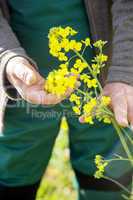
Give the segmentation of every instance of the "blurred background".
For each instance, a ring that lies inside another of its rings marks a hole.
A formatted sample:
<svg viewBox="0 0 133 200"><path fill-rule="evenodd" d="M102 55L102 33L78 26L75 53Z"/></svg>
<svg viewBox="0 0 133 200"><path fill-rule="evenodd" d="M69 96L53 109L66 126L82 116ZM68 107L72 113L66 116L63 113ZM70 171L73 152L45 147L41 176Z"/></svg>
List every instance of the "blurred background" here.
<svg viewBox="0 0 133 200"><path fill-rule="evenodd" d="M63 117L61 124L60 132L56 141L51 159L49 165L45 174L43 178L37 194L36 200L72 200L76 199L77 195L76 191L77 185L77 184L74 178L74 175L71 168L69 161L68 134L68 126L65 117Z"/></svg>

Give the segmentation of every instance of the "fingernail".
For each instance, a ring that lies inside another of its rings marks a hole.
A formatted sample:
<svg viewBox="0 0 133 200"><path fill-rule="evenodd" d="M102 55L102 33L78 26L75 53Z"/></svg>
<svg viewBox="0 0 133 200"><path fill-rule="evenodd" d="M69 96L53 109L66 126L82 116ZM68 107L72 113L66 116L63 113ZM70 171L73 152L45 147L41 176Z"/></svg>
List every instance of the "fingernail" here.
<svg viewBox="0 0 133 200"><path fill-rule="evenodd" d="M80 123L84 123L84 117L82 115L80 118L79 116L79 121Z"/></svg>
<svg viewBox="0 0 133 200"><path fill-rule="evenodd" d="M128 126L128 122L125 120L120 120L122 121L118 121L118 122L121 126L126 127Z"/></svg>
<svg viewBox="0 0 133 200"><path fill-rule="evenodd" d="M26 78L26 84L30 86L31 85L35 83L36 81L36 77L34 73L30 74L28 74Z"/></svg>
<svg viewBox="0 0 133 200"><path fill-rule="evenodd" d="M78 81L76 84L76 88L79 88L81 85L82 84Z"/></svg>

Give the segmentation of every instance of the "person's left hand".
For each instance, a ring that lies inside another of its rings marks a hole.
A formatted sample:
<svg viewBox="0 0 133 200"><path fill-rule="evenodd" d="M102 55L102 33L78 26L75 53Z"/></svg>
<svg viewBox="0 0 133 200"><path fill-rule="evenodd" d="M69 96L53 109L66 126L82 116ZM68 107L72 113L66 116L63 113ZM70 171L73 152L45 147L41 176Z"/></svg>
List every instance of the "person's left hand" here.
<svg viewBox="0 0 133 200"><path fill-rule="evenodd" d="M132 128L133 126L133 87L127 84L119 82L115 82L111 83L108 83L103 89L103 95L108 96L111 98L111 105L110 105L114 113L116 120L120 126L126 127L130 124ZM81 116L79 119L80 122L83 123L84 123L84 116Z"/></svg>

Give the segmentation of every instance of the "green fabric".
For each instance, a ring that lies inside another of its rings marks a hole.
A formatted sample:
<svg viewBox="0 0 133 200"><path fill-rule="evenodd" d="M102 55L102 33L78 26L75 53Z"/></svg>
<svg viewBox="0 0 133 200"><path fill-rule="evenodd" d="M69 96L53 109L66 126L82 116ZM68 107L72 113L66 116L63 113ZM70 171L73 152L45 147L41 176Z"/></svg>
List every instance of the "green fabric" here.
<svg viewBox="0 0 133 200"><path fill-rule="evenodd" d="M95 154L107 155L114 146L116 140L117 140L113 127L98 123L94 127L87 125L81 125L71 112L67 102L64 102L57 106L46 107L40 106L34 106L23 101L21 101L21 106L16 107L17 103L7 108L5 115L5 130L0 136L0 184L11 186L27 185L34 183L40 179L46 168L51 155L52 149L59 130L59 125L62 114L66 113L70 128L70 132L69 136L70 138L71 160L73 168L74 168L86 174L93 175L95 170L94 159ZM49 28L60 25L73 27L80 31L78 39L85 38L86 36L90 36L89 26L82 0L64 1L41 0L35 1L31 0L27 1L9 0L12 15L11 18L11 24L22 45L26 50L29 56L37 62L39 70L43 76L46 76L49 71L59 64L57 61L49 55L48 48L48 40L47 36ZM91 50L87 50L86 55L88 62L93 53Z"/></svg>
<svg viewBox="0 0 133 200"><path fill-rule="evenodd" d="M59 122L60 122L62 106L58 106L50 108L38 107L31 108L29 113L26 109L30 107L30 103L20 108L11 107L6 109L5 122L5 129L0 138L0 154L1 158L0 165L0 183L7 185L22 185L34 183L36 181L41 177L46 167L50 157L52 148L59 130ZM61 25L66 26L71 26L80 31L78 39L90 36L90 32L88 22L83 2L82 0L64 1L54 0L56 1L48 0L37 0L39 1L29 0L20 1L14 0L9 0L11 11L11 25L22 45L30 57L34 59L37 63L40 71L43 76L46 76L48 72L55 68L59 63L49 55L48 43L48 39L47 37L49 29L52 27ZM92 55L92 51L88 49L88 59ZM53 118L48 115L55 115ZM56 114L60 115L58 118Z"/></svg>
<svg viewBox="0 0 133 200"><path fill-rule="evenodd" d="M12 27L20 40L22 45L26 50L29 56L31 56L37 63L42 74L46 76L49 71L54 68L58 64L56 59L49 55L48 40L47 36L50 28L57 26L71 26L80 32L77 39L83 38L83 40L86 36L90 36L90 32L89 28L88 21L84 5L82 0L64 1L58 0L52 1L54 0L48 0L42 1L44 0L34 1L33 0L25 1L9 0L11 8L13 9L11 20ZM88 59L89 61L89 56L93 52L88 50Z"/></svg>

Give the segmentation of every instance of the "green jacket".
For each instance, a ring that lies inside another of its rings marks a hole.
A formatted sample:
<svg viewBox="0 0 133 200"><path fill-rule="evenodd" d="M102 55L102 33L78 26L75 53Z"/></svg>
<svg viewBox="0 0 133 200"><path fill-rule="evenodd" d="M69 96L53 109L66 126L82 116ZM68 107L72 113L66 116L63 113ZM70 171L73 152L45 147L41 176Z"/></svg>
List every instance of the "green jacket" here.
<svg viewBox="0 0 133 200"><path fill-rule="evenodd" d="M109 82L124 82L133 85L133 55L132 57L133 49L133 24L132 26L133 18L133 1L131 0L85 0L86 9L87 11L92 33L92 37L94 41L100 39L108 41L108 46L106 51L109 56L109 68L107 77L105 72L103 72L101 78L102 82L108 81ZM19 42L17 38L13 32L8 22L6 22L10 20L10 15L8 11L8 5L5 0L0 0L0 7L2 11L0 15L0 85L1 89L0 104L1 109L0 110L0 131L3 127L3 119L5 107L8 100L8 98L13 98L15 94L11 95L6 86L8 84L6 78L5 73L4 75L5 70L4 70L8 62L15 56L24 56L35 66L34 62L26 55L25 50L21 47Z"/></svg>

